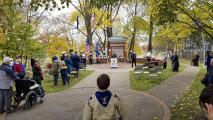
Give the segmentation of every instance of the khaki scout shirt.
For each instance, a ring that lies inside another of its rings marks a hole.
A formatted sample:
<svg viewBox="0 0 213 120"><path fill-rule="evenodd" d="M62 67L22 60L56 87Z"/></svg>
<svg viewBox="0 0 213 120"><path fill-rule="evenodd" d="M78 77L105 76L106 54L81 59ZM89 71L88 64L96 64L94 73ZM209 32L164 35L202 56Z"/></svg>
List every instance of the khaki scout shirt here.
<svg viewBox="0 0 213 120"><path fill-rule="evenodd" d="M93 96L89 98L88 103L86 103L84 110L83 116L83 120L116 120L116 111L120 117L121 118L125 117L124 116L123 104L120 100L116 95L112 95L112 96L107 106L105 107L100 104L97 99L96 96Z"/></svg>

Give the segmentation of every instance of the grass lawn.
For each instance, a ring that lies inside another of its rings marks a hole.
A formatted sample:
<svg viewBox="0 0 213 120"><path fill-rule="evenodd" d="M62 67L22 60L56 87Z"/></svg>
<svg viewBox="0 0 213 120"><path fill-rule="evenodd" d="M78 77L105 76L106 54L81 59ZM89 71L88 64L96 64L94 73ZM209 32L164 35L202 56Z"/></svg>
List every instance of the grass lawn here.
<svg viewBox="0 0 213 120"><path fill-rule="evenodd" d="M200 81L205 74L206 72L206 70L204 66L202 66L200 71L191 87L178 103L177 103L175 107L172 108L172 115L171 120L205 120L201 110L198 102L199 100L199 96L201 92L204 87L204 85L202 85Z"/></svg>
<svg viewBox="0 0 213 120"><path fill-rule="evenodd" d="M86 71L81 71L79 72L79 76L76 80L72 74L71 79L70 83L71 82L69 86L67 85L68 86L63 86L61 78L59 78L59 85L55 87L52 85L54 85L53 76L46 76L44 80L42 81L42 85L44 89L47 93L59 92L65 90L66 90L80 81L89 75L94 71L91 70L84 70Z"/></svg>
<svg viewBox="0 0 213 120"><path fill-rule="evenodd" d="M148 79L148 77L142 75L139 79L136 79L134 73L134 71L130 71L130 78L131 88L135 90L141 91L145 91L150 89L155 86L159 84L163 81L176 74L175 72L172 72L171 67L171 63L169 63L167 64L167 68L168 69L164 70L163 71L157 78L153 79ZM179 71L182 71L184 69L184 65L180 65L180 67Z"/></svg>

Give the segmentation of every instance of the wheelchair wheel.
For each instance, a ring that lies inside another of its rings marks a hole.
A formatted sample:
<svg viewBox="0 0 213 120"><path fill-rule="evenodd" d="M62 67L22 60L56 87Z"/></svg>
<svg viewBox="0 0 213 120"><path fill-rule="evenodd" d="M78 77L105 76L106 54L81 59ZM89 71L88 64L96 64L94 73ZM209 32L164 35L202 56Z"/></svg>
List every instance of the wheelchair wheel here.
<svg viewBox="0 0 213 120"><path fill-rule="evenodd" d="M36 104L37 100L37 94L33 91L31 91L26 95L25 100L25 108L29 109L30 108L34 105Z"/></svg>
<svg viewBox="0 0 213 120"><path fill-rule="evenodd" d="M12 102L11 106L14 108L17 108L21 101L19 100L18 99L14 94L12 97Z"/></svg>

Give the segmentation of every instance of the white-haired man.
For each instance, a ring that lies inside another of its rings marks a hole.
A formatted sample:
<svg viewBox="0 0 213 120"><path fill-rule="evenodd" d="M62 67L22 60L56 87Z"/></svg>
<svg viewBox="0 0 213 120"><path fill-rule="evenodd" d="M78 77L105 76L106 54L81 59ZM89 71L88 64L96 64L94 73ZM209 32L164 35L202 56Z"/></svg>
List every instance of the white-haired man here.
<svg viewBox="0 0 213 120"><path fill-rule="evenodd" d="M16 72L13 72L12 67L10 65L12 61L12 59L8 57L4 57L2 65L0 67L0 114L1 114L5 112L6 113L10 113L12 112L11 107L12 98L13 90L12 91L13 80L18 79L20 78L14 73Z"/></svg>

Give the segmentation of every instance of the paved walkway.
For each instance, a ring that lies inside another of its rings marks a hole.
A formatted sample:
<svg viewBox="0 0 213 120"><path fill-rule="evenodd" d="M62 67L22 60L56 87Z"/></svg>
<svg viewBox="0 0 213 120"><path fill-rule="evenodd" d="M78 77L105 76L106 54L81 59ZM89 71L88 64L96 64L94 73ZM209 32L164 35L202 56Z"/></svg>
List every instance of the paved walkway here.
<svg viewBox="0 0 213 120"><path fill-rule="evenodd" d="M103 73L109 74L111 78L111 84L110 89L120 97L123 101L125 105L126 115L126 120L152 120L154 116L160 118L158 119L163 119L163 117L168 117L164 114L167 114L168 109L162 101L160 101L154 97L147 94L134 91L130 90L129 75L129 70L125 66L121 65L122 66L119 70L115 69L108 69L108 67L104 69L103 68L97 69L89 76L74 86L73 88L63 92L50 94L46 95L46 100L42 105L38 105L33 108L29 110L24 110L20 109L20 110L8 116L6 120L29 120L27 119L36 120L81 120L82 116L82 111L85 103L90 96L97 90L96 85L96 80L97 76ZM92 69L96 66L89 66L88 69Z"/></svg>
<svg viewBox="0 0 213 120"><path fill-rule="evenodd" d="M64 92L48 94L45 98L46 100L42 105L38 105L29 110L25 110L21 109L14 113L8 116L6 120L29 120L27 119L36 120L82 120L82 112L84 105L90 95L91 96L97 90L96 85L96 80L97 76L103 73L109 74L111 78L111 84L110 89L120 97L123 101L125 105L126 115L126 120L153 120L153 116L163 120L168 120L170 117L170 112L166 104L171 106L175 104L180 97L191 84L199 70L200 69L189 66L182 72L177 74L159 85L150 90L145 93L130 90L129 71L130 64L122 64L120 68L116 69L112 69L108 66L102 65L93 65L88 67L87 69L94 69L95 67L95 72L77 84L71 89L64 91ZM148 94L154 95L152 96Z"/></svg>
<svg viewBox="0 0 213 120"><path fill-rule="evenodd" d="M161 85L156 86L152 89L148 91L147 92L147 93L157 97L158 98L164 101L169 107L173 107L182 96L189 88L194 80L195 80L196 76L197 75L199 71L199 67L195 67L188 65L186 65L186 67L183 71L183 72L178 73L172 77L165 81L160 84Z"/></svg>

